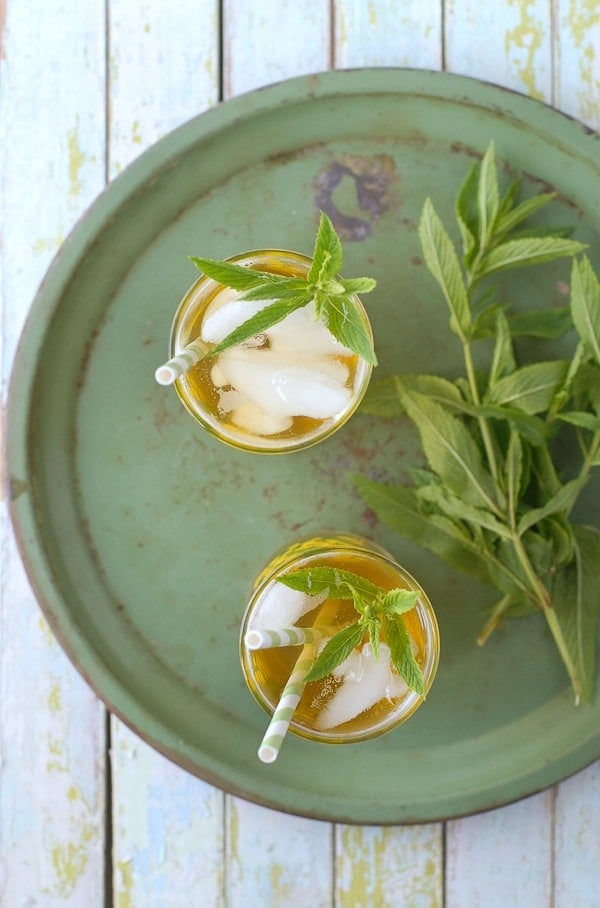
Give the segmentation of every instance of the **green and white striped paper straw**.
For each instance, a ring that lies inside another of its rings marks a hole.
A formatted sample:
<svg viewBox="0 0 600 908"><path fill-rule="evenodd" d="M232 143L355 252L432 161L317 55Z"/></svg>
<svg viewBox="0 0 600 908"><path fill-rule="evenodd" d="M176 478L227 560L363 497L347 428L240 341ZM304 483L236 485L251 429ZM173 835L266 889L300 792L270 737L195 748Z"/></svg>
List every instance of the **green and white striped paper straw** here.
<svg viewBox="0 0 600 908"><path fill-rule="evenodd" d="M259 759L263 762L270 763L276 760L291 720L302 695L305 685L305 678L313 663L315 644L306 644L295 664L260 746L258 752Z"/></svg>
<svg viewBox="0 0 600 908"><path fill-rule="evenodd" d="M245 646L250 650L254 650L312 643L318 642L322 637L334 634L336 628L324 627L310 627L304 628L291 626L274 629L252 629L247 632L244 639Z"/></svg>
<svg viewBox="0 0 600 908"><path fill-rule="evenodd" d="M178 354L156 369L155 374L155 378L158 383L165 386L173 384L176 380L193 366L208 352L209 348L205 342L198 338L183 348Z"/></svg>

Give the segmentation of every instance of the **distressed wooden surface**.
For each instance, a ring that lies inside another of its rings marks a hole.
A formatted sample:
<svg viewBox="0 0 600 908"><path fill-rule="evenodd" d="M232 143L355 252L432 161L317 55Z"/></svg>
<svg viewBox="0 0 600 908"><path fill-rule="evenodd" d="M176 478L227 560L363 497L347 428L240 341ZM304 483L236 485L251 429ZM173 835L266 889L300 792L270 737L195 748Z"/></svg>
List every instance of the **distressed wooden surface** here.
<svg viewBox="0 0 600 908"><path fill-rule="evenodd" d="M0 905L7 908L105 906L136 908L307 906L322 908L360 908L364 906L590 908L600 904L600 763L524 802L474 817L414 828L347 827L287 816L231 797L192 777L156 754L115 718L107 725L102 707L68 663L39 613L19 562L2 503L2 624L0 673ZM452 71L484 78L550 102L593 127L600 128L600 3L596 0L504 0L488 5L469 0L334 0L299 4L286 0L142 0L134 4L124 0L0 0L0 135L2 210L2 399L18 334L39 280L76 218L112 178L147 146L179 124L225 98L291 76L337 66L412 66Z"/></svg>

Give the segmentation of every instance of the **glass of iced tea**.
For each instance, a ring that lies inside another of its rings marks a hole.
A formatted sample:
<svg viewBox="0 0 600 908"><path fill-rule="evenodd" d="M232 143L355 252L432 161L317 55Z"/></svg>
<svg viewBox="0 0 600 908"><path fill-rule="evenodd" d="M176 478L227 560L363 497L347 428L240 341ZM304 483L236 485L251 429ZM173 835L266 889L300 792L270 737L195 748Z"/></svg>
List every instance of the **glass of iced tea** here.
<svg viewBox="0 0 600 908"><path fill-rule="evenodd" d="M353 599L346 593L340 598L339 589L315 585L314 594L288 587L279 578L299 576L318 577L320 567L333 568L338 577L352 576L362 579L368 588L377 587L383 592L400 590L414 592L413 605L402 616L412 656L420 671L420 692L412 688L396 669L383 623L377 655L373 648L366 627L341 663L322 678L303 684L301 675L294 692L299 695L291 716L288 708L289 730L299 736L326 743L345 744L368 740L389 731L407 720L423 703L436 674L440 649L438 625L431 603L419 583L386 551L365 538L349 534L317 536L294 544L277 554L257 577L242 623L240 639L240 660L246 683L257 701L271 715L276 717L303 660L311 666L328 639L358 618ZM273 739L269 748L268 733L263 744L263 758L267 763L276 758L281 741Z"/></svg>
<svg viewBox="0 0 600 908"><path fill-rule="evenodd" d="M373 367L351 350L342 345L315 316L313 304L295 311L263 332L214 356L204 356L174 380L176 391L185 408L208 432L222 441L241 450L268 453L289 452L306 448L328 437L345 423L357 408L368 386ZM198 340L207 353L240 325L269 304L269 300L243 300L244 293L227 287L204 275L193 284L180 303L173 321L170 342L170 356L177 357L193 341ZM235 256L226 261L264 272L302 278L308 274L312 260L298 253L276 250L263 250ZM360 299L354 295L353 299L367 332L372 337L369 321Z"/></svg>

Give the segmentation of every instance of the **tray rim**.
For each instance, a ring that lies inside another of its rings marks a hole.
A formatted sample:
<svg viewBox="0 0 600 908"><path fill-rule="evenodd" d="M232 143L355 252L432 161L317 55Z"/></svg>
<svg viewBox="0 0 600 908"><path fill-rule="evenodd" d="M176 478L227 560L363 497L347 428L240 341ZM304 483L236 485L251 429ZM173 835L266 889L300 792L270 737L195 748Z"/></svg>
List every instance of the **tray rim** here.
<svg viewBox="0 0 600 908"><path fill-rule="evenodd" d="M595 752L552 781L541 781L520 794L503 797L492 803L421 818L393 819L368 819L293 809L272 798L259 798L228 782L226 788L217 774L199 768L184 753L155 739L147 724L169 731L127 688L111 675L111 670L88 644L77 623L60 613L61 596L45 563L34 513L20 484L28 475L29 418L31 413L31 381L25 382L29 392L23 399L23 377L33 374L39 348L43 345L48 320L55 310L47 305L47 298L56 304L68 286L74 265L83 259L94 242L97 230L155 175L194 146L230 126L240 117L249 119L287 103L357 94L407 94L396 85L390 88L389 81L414 77L430 90L416 93L443 101L459 101L519 120L512 106L545 111L553 122L566 124L584 144L600 136L579 121L543 102L483 80L430 70L391 67L339 70L296 77L239 95L187 121L147 149L98 195L74 226L51 262L30 306L17 346L7 394L6 434L3 453L6 469L8 511L22 562L37 602L68 658L106 707L158 752L198 777L234 795L286 813L315 819L365 825L406 825L451 819L478 813L521 800L584 769L600 756L600 737ZM473 99L468 92L489 94L497 100L491 105ZM356 79L372 84L352 90L352 81ZM82 646L89 666L85 668L78 654ZM507 111L500 102L509 95L511 111ZM540 776L539 767L525 776ZM118 697L125 708L114 705ZM46 319L38 317L42 309Z"/></svg>

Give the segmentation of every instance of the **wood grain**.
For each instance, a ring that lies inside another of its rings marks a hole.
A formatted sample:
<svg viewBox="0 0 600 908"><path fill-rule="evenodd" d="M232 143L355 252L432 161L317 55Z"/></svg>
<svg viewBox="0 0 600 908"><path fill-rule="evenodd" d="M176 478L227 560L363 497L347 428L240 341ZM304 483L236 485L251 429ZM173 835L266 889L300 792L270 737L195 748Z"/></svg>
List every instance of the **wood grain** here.
<svg viewBox="0 0 600 908"><path fill-rule="evenodd" d="M189 906L191 896L200 904L219 906L223 890L223 793L184 772L141 741L117 718L111 720L112 739L113 897L118 908L155 908ZM111 0L109 10L109 179L114 177L146 148L168 132L216 103L219 89L219 62L218 3L205 3L199 12L197 3L185 0L175 5L149 0L133 5L125 0Z"/></svg>
<svg viewBox="0 0 600 908"><path fill-rule="evenodd" d="M10 906L102 905L104 897L104 709L67 660L40 613L21 566L9 528L5 501L2 502L2 606L0 722L0 854L2 861L0 904ZM62 2L38 7L33 16L30 4L3 3L3 54L0 62L1 174L3 221L1 256L3 321L2 352L3 402L17 338L37 287L52 257L81 213L104 185L104 10L101 1L77 5ZM12 492L27 494L16 482Z"/></svg>

